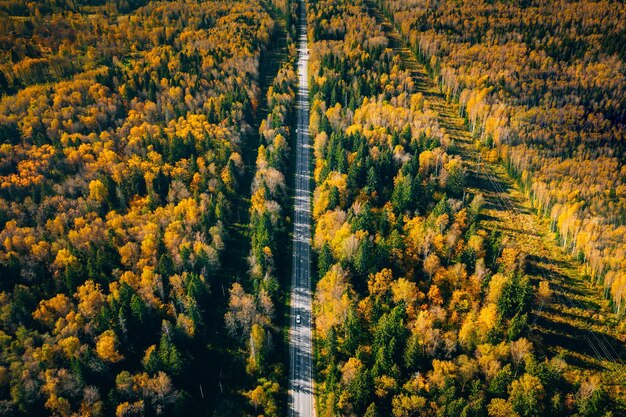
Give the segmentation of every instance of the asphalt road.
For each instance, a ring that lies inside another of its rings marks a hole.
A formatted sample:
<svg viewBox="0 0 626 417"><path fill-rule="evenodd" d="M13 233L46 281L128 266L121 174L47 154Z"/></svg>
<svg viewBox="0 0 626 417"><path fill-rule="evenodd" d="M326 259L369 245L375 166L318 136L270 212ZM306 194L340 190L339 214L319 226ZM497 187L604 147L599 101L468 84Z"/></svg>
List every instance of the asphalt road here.
<svg viewBox="0 0 626 417"><path fill-rule="evenodd" d="M290 355L289 416L307 417L315 415L313 396L312 356L311 307L310 257L311 225L311 184L309 122L308 81L308 52L306 10L304 0L300 0L300 6L298 28L298 67L299 85L297 95L297 125L296 170L293 242L293 260L289 341ZM295 322L298 314L301 318L300 323Z"/></svg>

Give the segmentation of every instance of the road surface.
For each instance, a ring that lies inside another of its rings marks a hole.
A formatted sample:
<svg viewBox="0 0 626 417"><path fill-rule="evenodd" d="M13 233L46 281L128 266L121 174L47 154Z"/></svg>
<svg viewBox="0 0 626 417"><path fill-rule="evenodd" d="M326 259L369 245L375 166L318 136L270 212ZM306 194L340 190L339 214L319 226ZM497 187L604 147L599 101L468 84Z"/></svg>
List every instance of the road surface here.
<svg viewBox="0 0 626 417"><path fill-rule="evenodd" d="M308 83L308 54L306 8L304 0L299 0L298 43L298 69L299 83L297 97L297 126L295 199L294 208L293 256L289 342L290 358L289 402L289 415L295 417L309 417L314 415L312 360L311 303L310 263L311 217L311 190L309 120ZM296 323L296 318L299 314L301 323Z"/></svg>

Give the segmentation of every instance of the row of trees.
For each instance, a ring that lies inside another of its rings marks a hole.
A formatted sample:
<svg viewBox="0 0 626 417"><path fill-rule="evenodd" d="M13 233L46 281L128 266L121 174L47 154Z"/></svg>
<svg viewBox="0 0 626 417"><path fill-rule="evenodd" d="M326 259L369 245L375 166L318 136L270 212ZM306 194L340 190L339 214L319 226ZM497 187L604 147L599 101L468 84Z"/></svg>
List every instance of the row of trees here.
<svg viewBox="0 0 626 417"><path fill-rule="evenodd" d="M0 19L10 32L1 31L0 86L4 95L0 102L0 348L0 408L5 415L126 416L237 414L223 398L246 388L241 380L222 384L229 367L239 363L230 353L230 342L224 320L231 280L221 267L227 231L234 220L234 204L243 170L241 145L251 129L258 108L261 55L270 45L275 23L262 2L176 1L172 2L106 1L31 2L23 8L7 6ZM72 63L70 72L31 70L43 78L29 79L16 69L28 67L28 59L55 62L58 56ZM271 317L272 297L259 292L255 304L263 316ZM243 289L235 286L230 293L244 308L249 299ZM265 327L251 330L254 338L262 339Z"/></svg>
<svg viewBox="0 0 626 417"><path fill-rule="evenodd" d="M545 1L527 2L457 1L427 2L386 0L378 2L390 13L415 52L428 66L449 99L457 100L475 138L488 146L497 146L499 156L522 186L540 212L550 217L563 245L585 262L587 274L593 282L603 284L607 296L611 298L618 313L623 313L626 300L626 191L625 177L626 63L623 20L620 3L601 1Z"/></svg>
<svg viewBox="0 0 626 417"><path fill-rule="evenodd" d="M463 160L447 153L455 146L440 127L427 99L418 93L398 54L389 48L381 26L368 14L361 0L321 1L308 4L311 43L311 108L310 131L315 139L314 247L317 255L318 280L314 302L318 407L319 416L447 416L470 415L478 416L603 415L603 392L598 380L591 377L567 381L562 360L544 358L528 338L530 309L534 303L549 302L551 291L546 281L534 288L525 272L525 255L512 243L504 244L499 233L483 230L480 221L483 196L467 194Z"/></svg>

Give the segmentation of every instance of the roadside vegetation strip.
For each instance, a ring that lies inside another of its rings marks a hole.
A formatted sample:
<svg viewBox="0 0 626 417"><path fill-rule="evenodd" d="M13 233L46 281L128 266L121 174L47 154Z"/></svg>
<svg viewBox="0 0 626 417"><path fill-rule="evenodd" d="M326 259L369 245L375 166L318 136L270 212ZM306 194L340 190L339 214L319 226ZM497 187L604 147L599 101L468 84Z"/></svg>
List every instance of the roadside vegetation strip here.
<svg viewBox="0 0 626 417"><path fill-rule="evenodd" d="M240 358L244 368L237 383L240 392L248 401L247 407L239 407L236 413L243 415L262 414L269 417L284 415L286 411L287 381L283 327L286 293L282 288L290 268L283 263L289 254L289 246L283 243L287 237L289 198L290 192L285 178L291 171L290 162L292 129L295 107L295 94L297 79L294 69L295 59L288 22L292 21L292 3L288 1L266 4L276 23L272 49L267 51L261 72L262 96L258 103L257 123L258 129L247 147L248 154L244 156L249 174L240 186L247 186L250 194L243 189L240 195L241 207L249 211L239 216L241 223L231 240L246 251L239 256L229 253L231 263L238 276L228 292L229 300L228 310L225 316L226 327L237 342L238 351L233 353Z"/></svg>

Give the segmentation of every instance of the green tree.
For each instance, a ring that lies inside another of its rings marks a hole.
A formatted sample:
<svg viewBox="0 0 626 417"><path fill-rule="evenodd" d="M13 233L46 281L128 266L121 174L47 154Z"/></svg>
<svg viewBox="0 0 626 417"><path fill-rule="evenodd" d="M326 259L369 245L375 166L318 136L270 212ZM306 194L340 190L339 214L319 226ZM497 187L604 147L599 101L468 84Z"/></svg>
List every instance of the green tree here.
<svg viewBox="0 0 626 417"><path fill-rule="evenodd" d="M318 276L322 277L326 274L333 264L334 262L333 258L332 251L329 244L325 242L320 251L318 257Z"/></svg>
<svg viewBox="0 0 626 417"><path fill-rule="evenodd" d="M161 338L159 345L158 354L161 363L164 370L169 374L176 376L180 375L183 369L183 359L178 349L171 339L167 332L163 332Z"/></svg>
<svg viewBox="0 0 626 417"><path fill-rule="evenodd" d="M534 417L542 415L543 406L542 402L545 393L544 388L539 378L526 373L517 380L513 381L510 388L510 401L515 411L522 417Z"/></svg>
<svg viewBox="0 0 626 417"><path fill-rule="evenodd" d="M506 394L509 386L513 380L514 377L510 366L512 365L508 364L499 370L489 383L488 391L491 395L499 397L504 397Z"/></svg>
<svg viewBox="0 0 626 417"><path fill-rule="evenodd" d="M521 315L525 313L529 310L532 299L532 286L527 276L520 277L515 274L511 279L507 280L502 290L500 297L497 302L497 309L501 318L511 318L517 315Z"/></svg>
<svg viewBox="0 0 626 417"><path fill-rule="evenodd" d="M398 213L401 213L412 208L413 184L412 178L408 175L405 175L400 171L394 180L394 186L391 198L392 205Z"/></svg>
<svg viewBox="0 0 626 417"><path fill-rule="evenodd" d="M368 407L364 415L364 417L380 417L380 415L377 408L375 403L371 403Z"/></svg>

